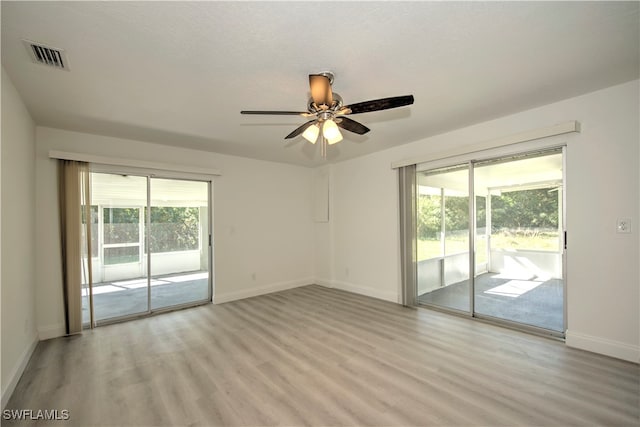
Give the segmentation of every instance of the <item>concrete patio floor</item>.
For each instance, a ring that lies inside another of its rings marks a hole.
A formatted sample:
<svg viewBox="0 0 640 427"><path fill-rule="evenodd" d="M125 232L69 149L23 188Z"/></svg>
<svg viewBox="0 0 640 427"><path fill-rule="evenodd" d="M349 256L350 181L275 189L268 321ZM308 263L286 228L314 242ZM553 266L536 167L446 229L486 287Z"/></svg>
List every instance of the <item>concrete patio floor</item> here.
<svg viewBox="0 0 640 427"><path fill-rule="evenodd" d="M95 320L100 321L130 315L147 313L148 308L147 277L133 279L93 284L94 314ZM190 303L203 302L209 300L209 274L205 271L194 271L155 277L151 278L150 297L151 311L163 308ZM88 298L84 292L83 297L83 322L89 324L89 309Z"/></svg>
<svg viewBox="0 0 640 427"><path fill-rule="evenodd" d="M486 273L475 277L475 313L560 332L564 331L563 316L563 306L564 292L562 280L556 279L543 280L535 278L512 277L496 273ZM143 314L147 312L147 278L137 278L128 280L100 283L94 285L94 307L96 322L128 315ZM210 299L208 271L195 271L155 277L151 281L151 311L189 303L205 302ZM469 283L465 280L423 294L418 297L419 303L434 305L465 311L469 311ZM89 320L88 297L83 296L83 321L88 324Z"/></svg>
<svg viewBox="0 0 640 427"><path fill-rule="evenodd" d="M564 288L563 281L559 279L542 279L534 277L510 277L504 274L494 273L486 273L475 277L475 313L538 327L558 332L564 332L563 312ZM418 297L419 303L430 304L469 312L469 280L459 282L439 288Z"/></svg>

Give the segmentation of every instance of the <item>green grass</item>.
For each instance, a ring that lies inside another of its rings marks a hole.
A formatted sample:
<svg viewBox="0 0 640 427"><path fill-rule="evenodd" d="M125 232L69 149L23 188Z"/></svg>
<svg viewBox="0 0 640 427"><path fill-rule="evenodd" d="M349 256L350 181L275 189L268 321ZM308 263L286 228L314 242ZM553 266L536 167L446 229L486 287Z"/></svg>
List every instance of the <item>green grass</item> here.
<svg viewBox="0 0 640 427"><path fill-rule="evenodd" d="M559 251L559 241L557 233L543 233L533 234L501 232L491 236L491 247L494 249L511 249L551 251ZM441 256L441 243L437 240L419 240L417 242L417 256L419 261L432 258L436 258ZM452 254L464 252L468 252L469 248L468 240L465 239L459 238L447 238L446 243L446 254ZM478 264L486 261L485 240L484 235L476 240L476 260Z"/></svg>
<svg viewBox="0 0 640 427"><path fill-rule="evenodd" d="M417 252L418 260L421 260L439 257L441 256L441 243L437 240L417 240ZM468 240L457 240L447 239L446 244L446 253L451 254L463 252L468 252L469 248Z"/></svg>
<svg viewBox="0 0 640 427"><path fill-rule="evenodd" d="M558 233L547 232L534 234L535 233L508 233L503 232L492 235L492 247L496 248L505 249L511 248L514 249L524 249L548 251L558 251L560 242L559 241Z"/></svg>

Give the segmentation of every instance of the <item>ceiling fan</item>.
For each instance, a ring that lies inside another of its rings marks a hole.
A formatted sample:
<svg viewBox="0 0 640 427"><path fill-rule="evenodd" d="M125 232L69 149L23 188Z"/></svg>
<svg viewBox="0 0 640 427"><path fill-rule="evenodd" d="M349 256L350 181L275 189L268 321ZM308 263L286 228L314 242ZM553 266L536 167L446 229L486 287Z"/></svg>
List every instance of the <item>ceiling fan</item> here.
<svg viewBox="0 0 640 427"><path fill-rule="evenodd" d="M305 123L286 136L285 139L291 139L301 134L305 139L314 144L320 139L322 156L326 159L327 146L337 143L343 139L339 128L361 135L371 130L359 122L346 117L347 115L364 113L395 108L413 104L414 100L413 95L398 96L361 102L345 106L341 97L338 93L332 91L332 84L335 76L330 72L323 72L309 75L309 80L311 93L306 112L286 111L251 111L243 110L240 114L267 115L297 115L313 119Z"/></svg>

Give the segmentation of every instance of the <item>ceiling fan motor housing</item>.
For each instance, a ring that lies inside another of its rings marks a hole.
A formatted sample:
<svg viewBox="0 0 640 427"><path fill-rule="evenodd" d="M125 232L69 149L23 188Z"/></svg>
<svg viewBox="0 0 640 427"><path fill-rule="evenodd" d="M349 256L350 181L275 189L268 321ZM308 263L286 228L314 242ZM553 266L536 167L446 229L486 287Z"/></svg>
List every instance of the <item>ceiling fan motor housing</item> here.
<svg viewBox="0 0 640 427"><path fill-rule="evenodd" d="M329 84L332 85L334 81L334 73L330 71L326 71L318 73L318 75L321 75L325 77L329 80Z"/></svg>
<svg viewBox="0 0 640 427"><path fill-rule="evenodd" d="M343 104L343 101L341 96L335 92L333 92L333 101L330 106L325 104L318 105L314 102L313 98L309 98L308 105L308 109L309 113L314 114L330 111L335 112L341 108Z"/></svg>

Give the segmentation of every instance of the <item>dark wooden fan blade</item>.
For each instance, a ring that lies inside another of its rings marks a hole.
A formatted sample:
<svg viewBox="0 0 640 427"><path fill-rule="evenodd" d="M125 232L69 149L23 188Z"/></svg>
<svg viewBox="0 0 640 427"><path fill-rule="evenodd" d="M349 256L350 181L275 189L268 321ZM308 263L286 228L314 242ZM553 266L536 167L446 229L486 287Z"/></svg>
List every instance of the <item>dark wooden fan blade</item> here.
<svg viewBox="0 0 640 427"><path fill-rule="evenodd" d="M241 114L258 115L296 115L303 116L303 117L309 114L308 112L304 112L284 111L248 111L244 110L240 112Z"/></svg>
<svg viewBox="0 0 640 427"><path fill-rule="evenodd" d="M336 119L336 124L341 128L346 130L357 134L362 135L370 131L370 129L358 122L351 119L347 117L341 117L338 119Z"/></svg>
<svg viewBox="0 0 640 427"><path fill-rule="evenodd" d="M332 93L331 84L329 78L323 75L309 75L309 80L311 93L311 97L318 106L323 105L331 106L333 102L333 97Z"/></svg>
<svg viewBox="0 0 640 427"><path fill-rule="evenodd" d="M413 104L414 100L413 95L407 95L405 96L400 96L380 99L362 102L346 106L352 112L349 114L356 114L376 111L395 108Z"/></svg>
<svg viewBox="0 0 640 427"><path fill-rule="evenodd" d="M285 139L290 139L295 137L301 134L310 126L316 122L316 120L312 120L307 122L295 129L295 130L285 137Z"/></svg>

